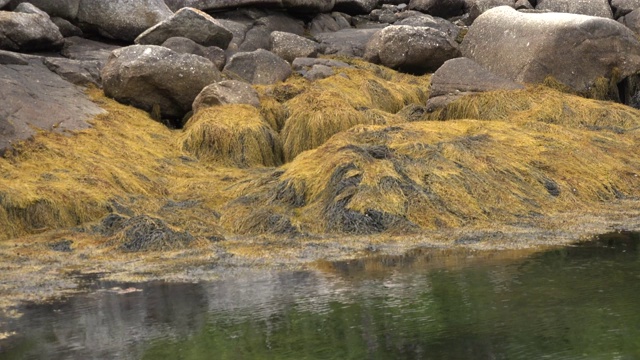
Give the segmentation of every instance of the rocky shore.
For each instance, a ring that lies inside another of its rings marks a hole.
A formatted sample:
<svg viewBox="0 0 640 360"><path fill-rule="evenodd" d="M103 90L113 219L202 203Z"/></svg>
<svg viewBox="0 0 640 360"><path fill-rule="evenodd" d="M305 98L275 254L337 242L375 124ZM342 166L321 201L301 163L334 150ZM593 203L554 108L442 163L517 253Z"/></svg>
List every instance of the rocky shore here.
<svg viewBox="0 0 640 360"><path fill-rule="evenodd" d="M198 279L227 269L266 266L302 267L319 260L405 251L413 247L522 248L562 244L602 232L640 229L640 157L636 149L640 138L640 40L640 1L389 0L150 0L140 1L64 0L0 1L0 268L0 309L25 299L39 299L76 288L71 274L104 272L115 279Z"/></svg>

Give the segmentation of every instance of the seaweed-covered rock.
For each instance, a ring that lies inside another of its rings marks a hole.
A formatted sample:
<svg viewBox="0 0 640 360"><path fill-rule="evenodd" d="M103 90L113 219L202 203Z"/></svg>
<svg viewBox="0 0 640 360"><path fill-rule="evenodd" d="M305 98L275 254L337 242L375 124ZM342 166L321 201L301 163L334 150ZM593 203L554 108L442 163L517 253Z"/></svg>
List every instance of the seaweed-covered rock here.
<svg viewBox="0 0 640 360"><path fill-rule="evenodd" d="M367 44L364 56L365 60L405 72L416 73L424 73L435 70L448 60L460 56L460 51L456 42L446 34L433 28L401 25L393 25L385 28L376 33Z"/></svg>
<svg viewBox="0 0 640 360"><path fill-rule="evenodd" d="M187 122L181 141L183 150L193 154L203 161L235 167L244 168L258 166L279 166L282 162L282 146L278 134L262 117L258 109L251 105L239 104L228 105L206 108L199 111Z"/></svg>
<svg viewBox="0 0 640 360"><path fill-rule="evenodd" d="M556 12L579 14L585 15L602 17L612 19L613 15L609 0L537 0L536 9Z"/></svg>
<svg viewBox="0 0 640 360"><path fill-rule="evenodd" d="M271 84L283 81L291 75L291 66L283 59L271 52L263 49L259 49L252 52L241 52L234 55L229 59L223 71L227 74L234 78L246 81L252 84Z"/></svg>
<svg viewBox="0 0 640 360"><path fill-rule="evenodd" d="M221 75L215 65L208 60L192 54L179 54L169 49L153 45L134 45L114 51L102 71L103 86L106 95L122 102L150 111L155 107L159 107L162 116L172 118L181 118L190 111L193 101L203 88L212 83L221 80Z"/></svg>
<svg viewBox="0 0 640 360"><path fill-rule="evenodd" d="M205 46L215 46L222 49L226 49L233 37L232 33L224 27L224 25L204 12L191 8L182 8L169 18L149 28L141 34L135 40L135 44L160 45L170 38L175 37L182 37L190 39L199 44Z"/></svg>
<svg viewBox="0 0 640 360"><path fill-rule="evenodd" d="M95 230L104 236L111 237L113 242L117 245L120 250L128 252L157 251L163 251L181 249L186 248L195 242L195 238L187 231L180 231L173 228L166 224L163 220L145 215L141 215L128 218L115 214L110 214L102 220L101 224Z"/></svg>
<svg viewBox="0 0 640 360"><path fill-rule="evenodd" d="M17 12L0 11L0 49L16 51L51 50L60 49L63 45L64 39L58 28L47 15L33 13Z"/></svg>
<svg viewBox="0 0 640 360"><path fill-rule="evenodd" d="M218 82L205 87L196 98L193 103L192 107L194 115L200 111L208 107L230 104L247 104L259 108L260 104L257 92L248 84L244 82L232 80Z"/></svg>
<svg viewBox="0 0 640 360"><path fill-rule="evenodd" d="M611 19L573 14L549 13L520 13L509 7L499 7L490 10L481 15L470 28L461 46L463 56L471 58L494 73L520 83L542 83L549 75L578 92L590 92L599 78L620 80L640 71L640 43L633 32L621 24Z"/></svg>

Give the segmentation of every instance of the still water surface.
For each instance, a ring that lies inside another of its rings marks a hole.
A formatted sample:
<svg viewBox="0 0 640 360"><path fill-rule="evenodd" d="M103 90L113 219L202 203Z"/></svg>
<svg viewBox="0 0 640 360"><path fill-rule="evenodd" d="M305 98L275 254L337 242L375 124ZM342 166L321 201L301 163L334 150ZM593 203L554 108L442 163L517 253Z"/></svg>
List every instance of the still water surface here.
<svg viewBox="0 0 640 360"><path fill-rule="evenodd" d="M402 257L372 259L335 264L330 272L264 272L216 282L192 284L119 284L123 289L133 285L143 291L120 294L113 291L99 291L73 298L61 303L26 308L23 318L9 322L7 331L16 331L16 335L0 342L0 359L640 359L640 241L637 233L602 236L598 241L537 254L516 260L463 258L438 267L432 251L420 251ZM95 287L112 288L114 284L96 282Z"/></svg>

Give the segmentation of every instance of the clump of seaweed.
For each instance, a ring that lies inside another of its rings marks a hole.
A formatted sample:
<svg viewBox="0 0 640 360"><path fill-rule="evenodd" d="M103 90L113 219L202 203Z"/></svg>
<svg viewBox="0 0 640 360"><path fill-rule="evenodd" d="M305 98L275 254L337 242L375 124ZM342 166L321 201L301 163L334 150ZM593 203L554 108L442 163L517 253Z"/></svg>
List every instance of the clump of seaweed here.
<svg viewBox="0 0 640 360"><path fill-rule="evenodd" d="M180 139L182 149L198 157L200 160L219 163L223 165L243 168L255 166L279 166L282 162L282 146L279 136L264 120L259 111L252 106L240 104L231 104L202 110L189 120Z"/></svg>

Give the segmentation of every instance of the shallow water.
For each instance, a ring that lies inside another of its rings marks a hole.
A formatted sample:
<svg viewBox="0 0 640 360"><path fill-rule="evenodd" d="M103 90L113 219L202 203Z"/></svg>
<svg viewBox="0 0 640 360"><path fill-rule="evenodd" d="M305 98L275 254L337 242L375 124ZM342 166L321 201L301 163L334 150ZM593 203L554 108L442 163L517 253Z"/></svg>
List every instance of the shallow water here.
<svg viewBox="0 0 640 360"><path fill-rule="evenodd" d="M0 359L504 359L640 359L640 237L636 234L605 235L597 241L537 254L517 260L465 257L443 264L432 251L418 251L403 257L384 257L334 264L325 272L257 272L217 282L192 284L117 284L97 282L92 286L100 290L59 303L26 307L22 318L8 321L0 331L17 333L0 342ZM143 291L123 293L115 286L125 289L132 286Z"/></svg>

